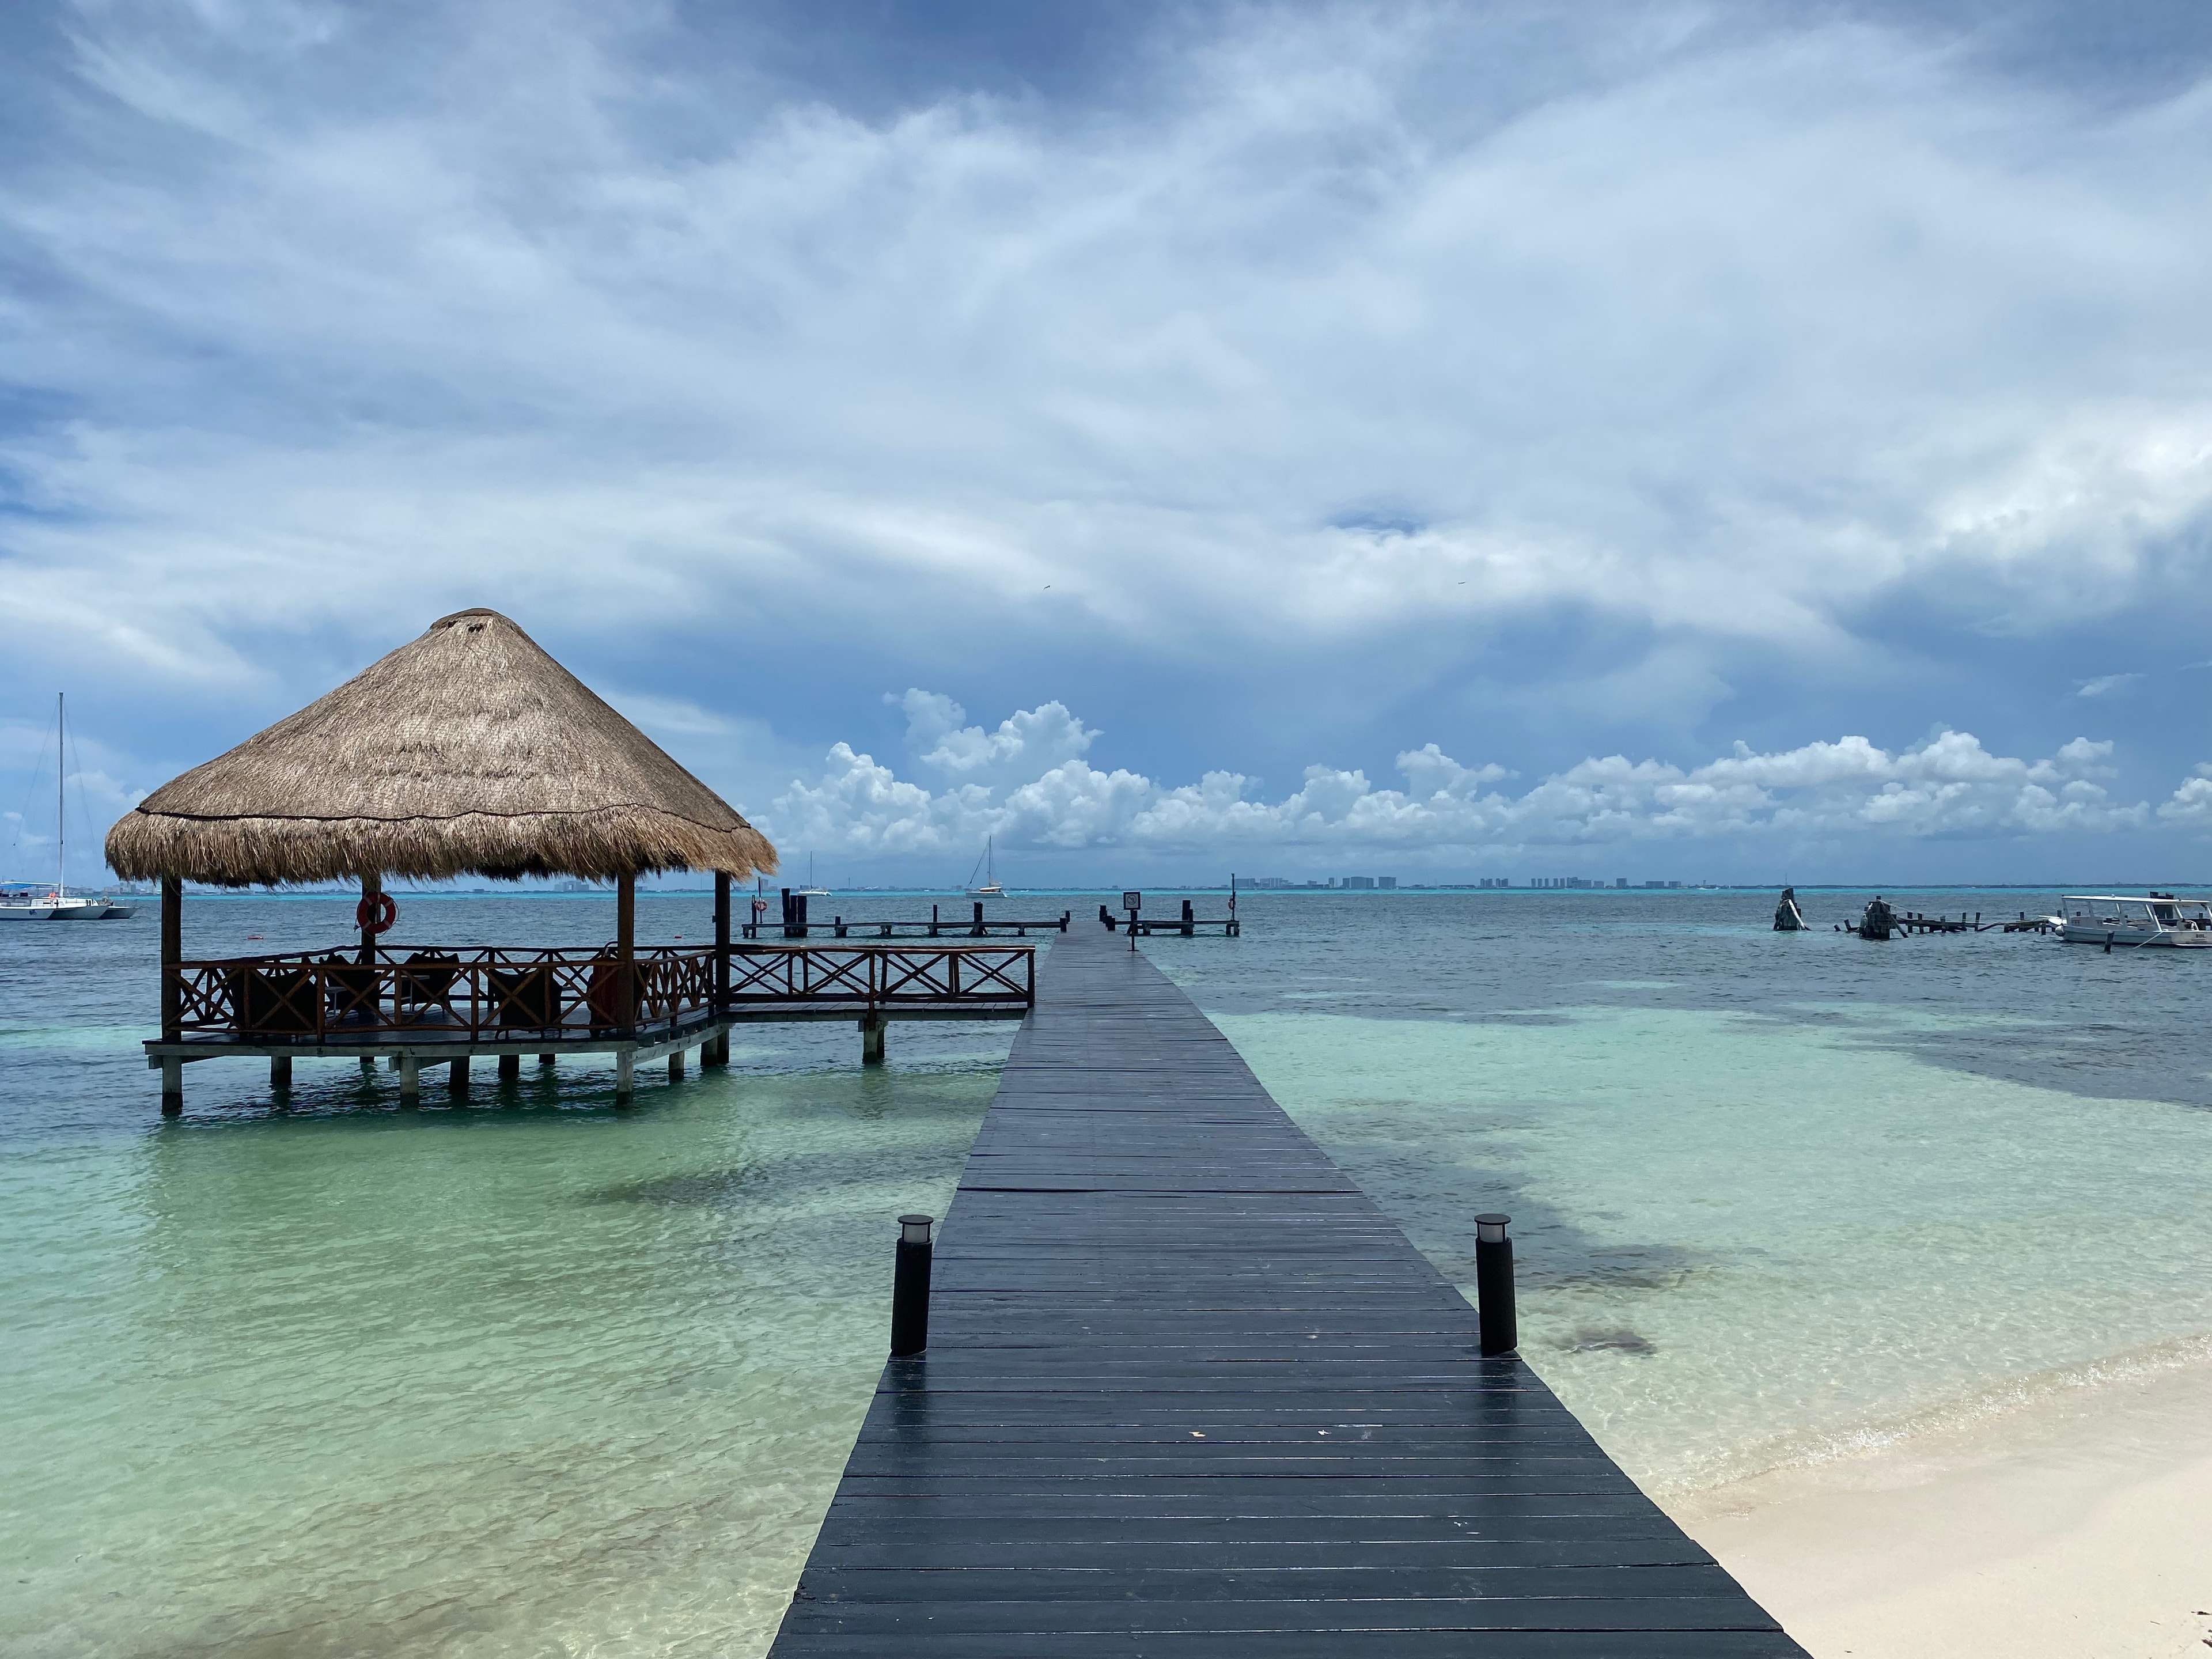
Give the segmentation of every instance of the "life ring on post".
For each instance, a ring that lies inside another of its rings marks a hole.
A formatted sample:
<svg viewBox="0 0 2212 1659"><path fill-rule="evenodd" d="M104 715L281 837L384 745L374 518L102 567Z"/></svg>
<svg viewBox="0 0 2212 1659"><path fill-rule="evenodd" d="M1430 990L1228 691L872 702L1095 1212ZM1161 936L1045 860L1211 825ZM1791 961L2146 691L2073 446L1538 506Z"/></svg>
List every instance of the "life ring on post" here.
<svg viewBox="0 0 2212 1659"><path fill-rule="evenodd" d="M357 905L356 914L357 925L362 933L374 936L383 935L395 924L398 909L396 902L389 893L380 892L372 897L365 896Z"/></svg>

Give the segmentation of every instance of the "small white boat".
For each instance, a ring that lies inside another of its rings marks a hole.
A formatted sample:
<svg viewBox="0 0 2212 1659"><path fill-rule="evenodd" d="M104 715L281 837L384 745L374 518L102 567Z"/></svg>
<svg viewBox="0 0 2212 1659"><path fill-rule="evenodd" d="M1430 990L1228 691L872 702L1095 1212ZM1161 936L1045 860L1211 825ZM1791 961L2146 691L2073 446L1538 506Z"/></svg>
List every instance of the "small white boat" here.
<svg viewBox="0 0 2212 1659"><path fill-rule="evenodd" d="M65 720L65 697L57 694L57 848L58 879L54 887L45 891L21 884L0 891L0 920L58 921L85 921L129 917L136 907L120 903L106 896L70 896L66 884L66 829L64 805L68 755Z"/></svg>
<svg viewBox="0 0 2212 1659"><path fill-rule="evenodd" d="M2134 947L2142 946L2212 949L2212 900L2178 898L2172 894L2154 892L2142 896L2066 896L2059 914L2059 936L2066 942Z"/></svg>
<svg viewBox="0 0 2212 1659"><path fill-rule="evenodd" d="M47 921L53 917L53 907L43 893L30 888L0 889L0 921Z"/></svg>
<svg viewBox="0 0 2212 1659"><path fill-rule="evenodd" d="M816 885L813 855L809 853L809 871L806 886L793 890L793 897L831 896L830 890Z"/></svg>
<svg viewBox="0 0 2212 1659"><path fill-rule="evenodd" d="M971 869L969 882L973 883L979 868L986 877L982 886L969 885L965 889L969 896L977 897L1004 896L1006 890L996 881L994 861L994 837L987 837L987 853L979 860L977 867Z"/></svg>

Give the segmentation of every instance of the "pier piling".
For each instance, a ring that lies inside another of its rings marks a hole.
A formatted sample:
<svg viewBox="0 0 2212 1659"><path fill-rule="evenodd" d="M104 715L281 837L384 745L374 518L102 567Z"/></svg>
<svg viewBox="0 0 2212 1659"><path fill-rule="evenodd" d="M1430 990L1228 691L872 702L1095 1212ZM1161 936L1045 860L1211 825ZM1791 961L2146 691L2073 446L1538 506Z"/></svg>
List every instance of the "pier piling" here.
<svg viewBox="0 0 2212 1659"><path fill-rule="evenodd" d="M502 1081L520 1080L521 1068L521 1056L518 1054L501 1054L497 1060L497 1076Z"/></svg>
<svg viewBox="0 0 2212 1659"><path fill-rule="evenodd" d="M927 1346L933 1251L932 1233L933 1217L909 1213L900 1217L900 1233L896 1252L890 1353L895 1359L922 1353Z"/></svg>
<svg viewBox="0 0 2212 1659"><path fill-rule="evenodd" d="M292 1061L289 1056L272 1056L270 1062L270 1085L272 1091L280 1092L289 1091L292 1085Z"/></svg>
<svg viewBox="0 0 2212 1659"><path fill-rule="evenodd" d="M1510 1354L1517 1352L1517 1326L1512 1245L1507 1230L1511 1218L1503 1213L1491 1212L1477 1215L1476 1261L1480 1351L1486 1357Z"/></svg>

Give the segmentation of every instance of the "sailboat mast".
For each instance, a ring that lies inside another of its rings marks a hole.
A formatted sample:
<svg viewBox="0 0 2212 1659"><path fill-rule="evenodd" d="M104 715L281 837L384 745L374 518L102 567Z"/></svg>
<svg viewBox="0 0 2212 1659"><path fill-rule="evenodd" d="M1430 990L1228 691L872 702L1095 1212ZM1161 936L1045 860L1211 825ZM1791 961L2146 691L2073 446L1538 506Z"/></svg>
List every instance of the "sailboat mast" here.
<svg viewBox="0 0 2212 1659"><path fill-rule="evenodd" d="M58 692L57 744L57 833L58 852L58 896L66 898L65 829L65 694Z"/></svg>

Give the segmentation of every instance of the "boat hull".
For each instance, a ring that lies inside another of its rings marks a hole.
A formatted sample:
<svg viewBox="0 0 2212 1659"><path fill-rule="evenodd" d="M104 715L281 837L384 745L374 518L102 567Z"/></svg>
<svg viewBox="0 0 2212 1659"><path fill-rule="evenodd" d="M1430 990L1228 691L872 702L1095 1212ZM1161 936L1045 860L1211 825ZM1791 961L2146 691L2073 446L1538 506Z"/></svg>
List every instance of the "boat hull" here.
<svg viewBox="0 0 2212 1659"><path fill-rule="evenodd" d="M2197 949L2212 948L2212 932L2197 929L2154 929L2149 927L2101 927L2069 921L2060 927L2060 938L2065 942L2103 945L2109 942L2114 948L2136 947Z"/></svg>
<svg viewBox="0 0 2212 1659"><path fill-rule="evenodd" d="M53 918L53 907L44 905L0 905L0 921L46 921Z"/></svg>

